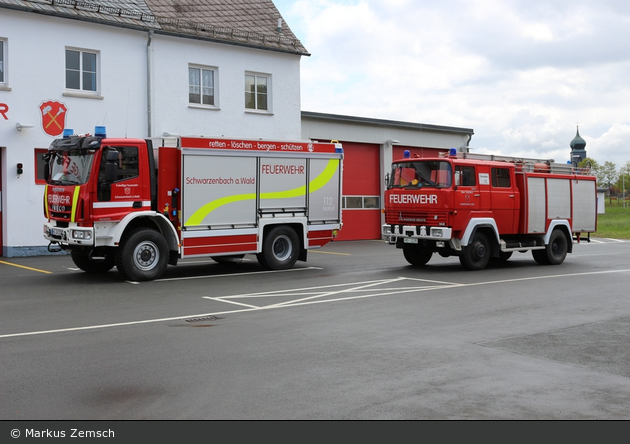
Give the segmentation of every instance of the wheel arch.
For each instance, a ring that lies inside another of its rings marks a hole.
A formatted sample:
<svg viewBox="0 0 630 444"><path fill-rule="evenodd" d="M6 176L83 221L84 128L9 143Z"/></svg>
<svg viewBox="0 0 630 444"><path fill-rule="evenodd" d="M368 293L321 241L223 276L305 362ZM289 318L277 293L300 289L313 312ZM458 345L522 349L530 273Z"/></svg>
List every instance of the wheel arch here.
<svg viewBox="0 0 630 444"><path fill-rule="evenodd" d="M144 227L151 228L159 232L164 236L170 251L179 251L179 240L173 224L162 214L154 212L134 212L126 216L117 224L113 228L110 233L114 244L118 245L123 237L128 233L139 227Z"/></svg>
<svg viewBox="0 0 630 444"><path fill-rule="evenodd" d="M491 257L498 257L500 250L500 239L498 229L495 220L492 218L477 218L470 220L465 230L461 240L461 246L466 247L477 232L481 232L486 235L491 245Z"/></svg>
<svg viewBox="0 0 630 444"><path fill-rule="evenodd" d="M573 240L571 232L571 228L569 222L566 220L552 220L545 235L544 240L544 244L548 245L552 234L555 229L560 229L565 236L567 240L567 249L568 253L572 253L573 244Z"/></svg>
<svg viewBox="0 0 630 444"><path fill-rule="evenodd" d="M304 223L295 221L272 221L274 222L267 223L262 226L261 236L258 241L258 251L262 251L262 246L267 235L273 228L280 226L285 226L293 229L296 233L300 242L299 249L299 256L298 260L302 261L306 261L306 252L307 238L306 240L307 233Z"/></svg>

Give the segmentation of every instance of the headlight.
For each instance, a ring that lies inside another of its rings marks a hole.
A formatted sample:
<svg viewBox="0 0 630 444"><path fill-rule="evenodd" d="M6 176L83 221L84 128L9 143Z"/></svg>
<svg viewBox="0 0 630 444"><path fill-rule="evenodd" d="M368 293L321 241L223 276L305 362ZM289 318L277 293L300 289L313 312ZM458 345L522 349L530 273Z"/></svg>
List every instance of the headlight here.
<svg viewBox="0 0 630 444"><path fill-rule="evenodd" d="M443 236L442 230L432 230L432 237L442 237L442 234Z"/></svg>
<svg viewBox="0 0 630 444"><path fill-rule="evenodd" d="M74 239L78 239L87 240L91 239L91 232L87 231L79 230L72 230L72 236Z"/></svg>

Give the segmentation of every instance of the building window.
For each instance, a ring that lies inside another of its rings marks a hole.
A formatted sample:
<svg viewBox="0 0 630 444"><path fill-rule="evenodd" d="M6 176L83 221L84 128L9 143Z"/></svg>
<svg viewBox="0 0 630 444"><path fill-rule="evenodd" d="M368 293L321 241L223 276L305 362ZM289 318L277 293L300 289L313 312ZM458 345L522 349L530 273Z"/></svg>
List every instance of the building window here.
<svg viewBox="0 0 630 444"><path fill-rule="evenodd" d="M214 107L218 105L216 98L216 76L217 68L189 66L189 103L191 104L206 105Z"/></svg>
<svg viewBox="0 0 630 444"><path fill-rule="evenodd" d="M6 40L2 39L0 39L0 84L5 84L6 82Z"/></svg>
<svg viewBox="0 0 630 444"><path fill-rule="evenodd" d="M269 111L269 89L270 77L266 75L254 74L245 74L245 108L249 110Z"/></svg>
<svg viewBox="0 0 630 444"><path fill-rule="evenodd" d="M380 196L344 196L342 202L342 208L347 209L380 209Z"/></svg>
<svg viewBox="0 0 630 444"><path fill-rule="evenodd" d="M98 88L97 68L98 56L97 52L93 52L71 49L66 49L66 89L75 90L92 93L97 92Z"/></svg>
<svg viewBox="0 0 630 444"><path fill-rule="evenodd" d="M37 147L34 151L35 155L35 184L46 184L44 177L45 167L46 165L43 156L47 153L48 149L37 149Z"/></svg>

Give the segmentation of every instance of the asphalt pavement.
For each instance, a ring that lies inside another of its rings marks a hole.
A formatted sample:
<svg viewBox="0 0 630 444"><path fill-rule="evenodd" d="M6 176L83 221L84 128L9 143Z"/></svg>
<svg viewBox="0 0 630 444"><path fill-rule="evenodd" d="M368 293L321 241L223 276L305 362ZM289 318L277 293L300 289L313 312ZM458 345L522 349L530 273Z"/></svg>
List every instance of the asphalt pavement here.
<svg viewBox="0 0 630 444"><path fill-rule="evenodd" d="M98 276L79 271L67 255L0 259L0 420L228 420L232 419L381 420L446 420L461 419L564 420L629 419L630 409L630 240L594 239L576 246L561 266L538 266L529 254L516 254L505 264L493 264L478 272L464 271L456 258L434 257L426 267L415 268L406 263L400 251L379 241L333 242L287 271L267 272L251 257L229 267L201 257L169 268L161 280L139 283L126 281L114 270Z"/></svg>

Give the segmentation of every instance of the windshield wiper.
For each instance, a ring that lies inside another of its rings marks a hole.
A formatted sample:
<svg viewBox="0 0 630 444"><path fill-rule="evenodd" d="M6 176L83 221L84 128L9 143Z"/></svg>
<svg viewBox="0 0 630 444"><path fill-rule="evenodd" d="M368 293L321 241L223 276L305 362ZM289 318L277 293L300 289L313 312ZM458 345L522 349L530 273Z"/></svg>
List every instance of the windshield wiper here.
<svg viewBox="0 0 630 444"><path fill-rule="evenodd" d="M81 185L78 183L73 181L63 180L50 180L49 182L50 184L59 185Z"/></svg>

